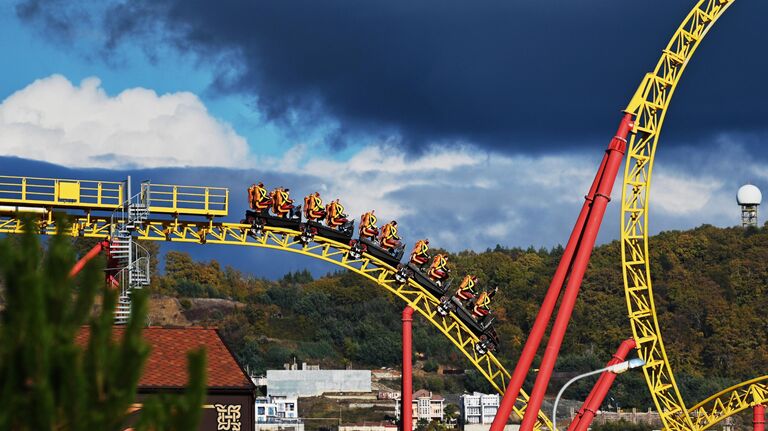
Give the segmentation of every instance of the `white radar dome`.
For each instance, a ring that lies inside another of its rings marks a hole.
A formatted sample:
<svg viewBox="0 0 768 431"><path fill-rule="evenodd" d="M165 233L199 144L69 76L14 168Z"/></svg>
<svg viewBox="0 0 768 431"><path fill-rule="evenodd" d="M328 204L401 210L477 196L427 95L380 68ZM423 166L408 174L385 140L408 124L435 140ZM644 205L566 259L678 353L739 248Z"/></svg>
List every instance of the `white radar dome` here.
<svg viewBox="0 0 768 431"><path fill-rule="evenodd" d="M762 199L762 195L759 189L755 186L750 184L746 184L739 188L737 195L737 201L739 205L759 205Z"/></svg>

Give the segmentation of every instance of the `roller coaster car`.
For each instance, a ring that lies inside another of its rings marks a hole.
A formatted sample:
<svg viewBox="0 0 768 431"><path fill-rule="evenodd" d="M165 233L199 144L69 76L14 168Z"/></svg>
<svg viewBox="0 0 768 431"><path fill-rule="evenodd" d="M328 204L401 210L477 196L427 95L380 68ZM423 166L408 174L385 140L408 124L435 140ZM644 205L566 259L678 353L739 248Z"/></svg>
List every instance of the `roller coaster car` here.
<svg viewBox="0 0 768 431"><path fill-rule="evenodd" d="M286 218L272 215L266 210L259 212L251 210L246 210L246 217L243 222L251 225L251 232L254 234L262 232L265 226L298 230L301 224L301 205L292 207Z"/></svg>
<svg viewBox="0 0 768 431"><path fill-rule="evenodd" d="M383 261L391 266L397 268L404 253L405 244L400 244L396 249L385 249L368 239L361 238L357 240L352 240L350 243L351 248L349 254L354 259L359 259L362 257L362 253L367 253L376 258Z"/></svg>
<svg viewBox="0 0 768 431"><path fill-rule="evenodd" d="M346 244L349 243L354 233L354 220L350 220L337 228L332 228L315 221L307 221L301 225L301 234L298 239L304 244L306 244L313 240L316 235L338 242Z"/></svg>
<svg viewBox="0 0 768 431"><path fill-rule="evenodd" d="M495 319L490 313L480 318L476 319L471 312L467 310L461 300L454 295L449 298L443 298L442 302L437 308L438 313L443 316L447 316L449 311L453 311L456 317L460 320L477 336L479 340L475 345L475 350L479 355L483 355L490 351L496 351L500 342L498 336L492 325Z"/></svg>
<svg viewBox="0 0 768 431"><path fill-rule="evenodd" d="M398 265L398 270L395 275L396 281L402 284L406 283L408 279L411 278L431 293L437 298L442 298L450 286L450 281L446 277L440 280L434 280L426 275L421 269L412 263Z"/></svg>

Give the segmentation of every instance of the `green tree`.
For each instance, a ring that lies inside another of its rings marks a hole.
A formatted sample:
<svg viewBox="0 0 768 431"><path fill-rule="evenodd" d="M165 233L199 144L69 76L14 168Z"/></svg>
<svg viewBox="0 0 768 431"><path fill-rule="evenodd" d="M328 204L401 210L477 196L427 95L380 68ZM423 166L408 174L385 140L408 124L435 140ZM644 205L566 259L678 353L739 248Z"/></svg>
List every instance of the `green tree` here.
<svg viewBox="0 0 768 431"><path fill-rule="evenodd" d="M453 403L448 403L444 409L444 415L447 421L451 422L457 420L459 416L460 411L459 410L459 406Z"/></svg>
<svg viewBox="0 0 768 431"><path fill-rule="evenodd" d="M67 275L75 260L71 241L63 235L57 235L49 241L47 253L43 253L36 235L37 228L33 221L25 219L26 233L19 239L4 239L0 244L0 270L5 286L5 308L0 317L0 402L0 430L40 431L53 430L120 430L124 428L128 408L134 403L138 381L149 350L141 335L147 309L146 295L140 292L133 295L133 308L122 338L117 342L112 331L117 292L106 287L103 278L104 259L88 265L76 283ZM148 431L180 430L195 427L199 419L205 395L205 353L201 351L189 355L190 386L182 396L147 399L137 429ZM81 327L87 322L90 326L87 346L83 347L74 341ZM100 302L100 312L92 313L94 302ZM58 224L66 231L61 219Z"/></svg>
<svg viewBox="0 0 768 431"><path fill-rule="evenodd" d="M430 423L427 419L423 418L421 418L417 420L415 431L426 431Z"/></svg>

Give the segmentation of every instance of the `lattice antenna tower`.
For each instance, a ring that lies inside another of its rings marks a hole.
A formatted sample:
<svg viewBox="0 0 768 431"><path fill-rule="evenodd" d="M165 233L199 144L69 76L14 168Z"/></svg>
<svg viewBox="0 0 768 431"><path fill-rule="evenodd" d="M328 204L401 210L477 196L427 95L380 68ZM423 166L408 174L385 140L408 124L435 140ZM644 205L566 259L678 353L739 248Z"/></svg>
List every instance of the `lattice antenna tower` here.
<svg viewBox="0 0 768 431"><path fill-rule="evenodd" d="M742 227L758 226L758 207L761 203L762 197L761 191L755 186L751 184L745 184L737 191L737 202L741 208L741 217Z"/></svg>

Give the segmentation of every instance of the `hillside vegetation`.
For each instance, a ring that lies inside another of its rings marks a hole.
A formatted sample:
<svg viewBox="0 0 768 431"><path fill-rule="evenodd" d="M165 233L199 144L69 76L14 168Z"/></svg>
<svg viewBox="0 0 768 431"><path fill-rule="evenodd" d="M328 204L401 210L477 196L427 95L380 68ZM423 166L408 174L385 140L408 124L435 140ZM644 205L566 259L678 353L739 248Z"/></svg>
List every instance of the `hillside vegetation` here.
<svg viewBox="0 0 768 431"><path fill-rule="evenodd" d="M377 286L351 273L335 273L314 280L308 272L293 273L276 282L250 277L215 261L195 262L185 253L167 252L164 272L153 285L154 294L178 298L186 317L197 324L217 325L240 358L252 369L279 368L294 357L326 367L399 367L400 345L400 312L403 304ZM717 228L705 225L692 230L664 232L651 239L652 271L656 305L669 356L686 398L692 402L743 379L765 374L768 357L766 311L768 307L768 229ZM481 253L463 252L449 256L454 277L470 272L480 277L482 287L500 286L493 307L502 344L498 357L512 369L563 249L511 249L498 247ZM563 347L557 369L562 375L601 366L630 333L622 281L619 242L613 242L595 249ZM429 371L441 366L466 369L468 362L436 330L416 318L413 348L422 356ZM622 407L646 407L650 405L640 373L622 375L613 394L623 401ZM488 389L476 373L469 373L463 381L433 377L417 383L439 390ZM190 298L220 298L238 302L239 306L201 306ZM579 398L589 390L589 382L574 390Z"/></svg>

